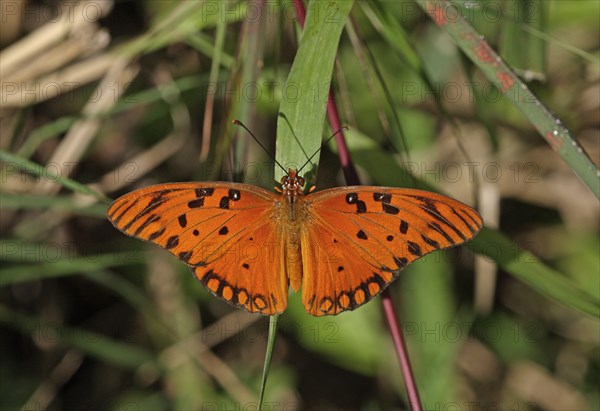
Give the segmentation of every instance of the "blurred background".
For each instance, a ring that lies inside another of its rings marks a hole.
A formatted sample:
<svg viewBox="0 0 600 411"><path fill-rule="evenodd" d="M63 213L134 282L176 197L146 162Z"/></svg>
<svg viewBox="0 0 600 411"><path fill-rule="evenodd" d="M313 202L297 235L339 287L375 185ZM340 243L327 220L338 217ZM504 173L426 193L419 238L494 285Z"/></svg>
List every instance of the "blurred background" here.
<svg viewBox="0 0 600 411"><path fill-rule="evenodd" d="M109 199L150 184L178 181L242 181L271 189L274 183L271 156L229 122L236 117L245 123L271 152L275 153L277 115L284 85L297 49L300 32L294 7L290 1L86 1L0 1L1 122L0 283L0 410L256 410L266 345L268 318L237 310L210 295L182 263L160 248L123 236L104 217ZM600 329L597 316L600 293L599 201L508 99L463 55L453 41L413 1L357 1L342 34L334 74L337 106L349 127L348 144L364 184L410 186L418 182L479 208L488 228L477 245L431 254L409 266L391 287L425 410L592 410L600 408ZM404 387L378 298L355 312L317 319L305 313L296 294L281 320L266 392L266 410L407 410ZM600 156L600 3L596 1L454 1L463 14L573 134L597 166ZM323 146L316 189L345 185L334 144Z"/></svg>

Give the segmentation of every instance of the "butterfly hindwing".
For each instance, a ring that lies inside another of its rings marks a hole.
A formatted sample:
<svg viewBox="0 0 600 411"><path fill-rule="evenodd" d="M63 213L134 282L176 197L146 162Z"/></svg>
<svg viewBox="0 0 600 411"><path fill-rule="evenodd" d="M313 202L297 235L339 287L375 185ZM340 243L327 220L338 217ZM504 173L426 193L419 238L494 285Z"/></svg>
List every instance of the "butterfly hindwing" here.
<svg viewBox="0 0 600 411"><path fill-rule="evenodd" d="M269 314L281 313L287 305L288 281L285 275L284 263L278 248L282 241L270 215L276 195L256 186L232 183L173 183L153 186L131 192L117 199L108 209L108 217L116 228L130 236L152 242L166 249L190 266L197 278L215 295L236 306L245 307L248 311Z"/></svg>
<svg viewBox="0 0 600 411"><path fill-rule="evenodd" d="M472 238L482 226L481 217L472 208L445 196L420 190L378 187L358 186L331 189L309 195L311 221L304 233L302 245L304 271L303 282L303 303L307 312L316 315L334 314L359 307L381 292L398 274L406 265L430 252L460 244Z"/></svg>
<svg viewBox="0 0 600 411"><path fill-rule="evenodd" d="M334 315L347 310L352 310L364 304L377 295L391 282L397 277L397 271L378 266L378 262L365 251L356 246L352 240L341 231L328 224L315 220L310 225L302 238L302 257L304 272L302 284L302 298L305 309L308 313L316 316L329 315Z"/></svg>

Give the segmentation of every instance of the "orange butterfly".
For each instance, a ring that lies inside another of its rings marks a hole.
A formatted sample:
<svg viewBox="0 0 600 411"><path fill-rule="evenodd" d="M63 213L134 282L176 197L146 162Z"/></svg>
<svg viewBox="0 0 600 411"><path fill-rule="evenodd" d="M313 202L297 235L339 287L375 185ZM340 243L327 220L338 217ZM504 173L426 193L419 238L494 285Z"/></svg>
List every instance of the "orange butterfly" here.
<svg viewBox="0 0 600 411"><path fill-rule="evenodd" d="M476 211L460 202L439 194L419 190L369 186L352 186L329 189L305 196L302 189L305 183L294 169L281 179L281 195L256 186L227 182L176 183L157 185L134 191L119 198L108 209L108 217L115 227L127 235L154 243L166 249L191 267L195 275L213 294L238 307L254 312L271 315L283 312L287 305L289 285L297 292L302 285L302 299L305 310L314 316L331 315L358 308L383 291L407 264L430 252L460 244L474 237L482 225L482 219Z"/></svg>

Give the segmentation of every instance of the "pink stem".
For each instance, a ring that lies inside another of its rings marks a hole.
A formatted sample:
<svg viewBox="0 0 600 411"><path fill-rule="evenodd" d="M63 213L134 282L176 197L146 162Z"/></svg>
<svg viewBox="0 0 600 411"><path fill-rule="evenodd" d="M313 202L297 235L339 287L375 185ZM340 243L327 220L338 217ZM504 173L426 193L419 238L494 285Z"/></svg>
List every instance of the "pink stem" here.
<svg viewBox="0 0 600 411"><path fill-rule="evenodd" d="M416 411L421 411L422 409L420 398L412 370L405 342L399 325L400 321L397 317L393 306L393 302L388 287L381 294L384 311L387 322L388 328L392 337L397 356L400 362L400 366L404 380L411 410Z"/></svg>
<svg viewBox="0 0 600 411"><path fill-rule="evenodd" d="M389 289L385 289L382 293L382 302L387 323L400 364L401 371L405 382L410 408L414 411L422 411L421 403L405 343L399 324L401 324L396 314ZM350 152L346 143L343 130L336 137L336 141L338 148L340 161L344 172L346 183L350 185L360 185L359 178L351 158ZM328 97L327 108L327 114L331 128L334 132L341 129L342 127L334 96L333 88L330 88ZM294 0L294 4L300 24L303 28L306 16L306 10L302 0Z"/></svg>

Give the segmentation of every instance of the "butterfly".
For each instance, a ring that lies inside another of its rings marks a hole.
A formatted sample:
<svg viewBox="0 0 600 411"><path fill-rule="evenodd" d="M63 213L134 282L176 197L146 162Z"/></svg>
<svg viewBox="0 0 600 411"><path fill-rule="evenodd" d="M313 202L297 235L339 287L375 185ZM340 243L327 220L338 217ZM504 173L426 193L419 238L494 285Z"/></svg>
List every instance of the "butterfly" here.
<svg viewBox="0 0 600 411"><path fill-rule="evenodd" d="M229 182L200 182L160 184L133 191L115 200L108 209L107 216L116 228L129 236L154 243L172 253L189 266L195 275L211 293L235 306L245 308L248 312L270 315L282 313L287 305L289 286L296 292L302 287L302 302L306 311L314 316L333 315L360 307L382 292L408 264L430 252L460 244L474 237L482 226L482 219L474 209L458 201L436 193L412 189L371 186L351 186L328 189L304 195L305 180L292 169L281 180L281 188L275 193L256 186Z"/></svg>

